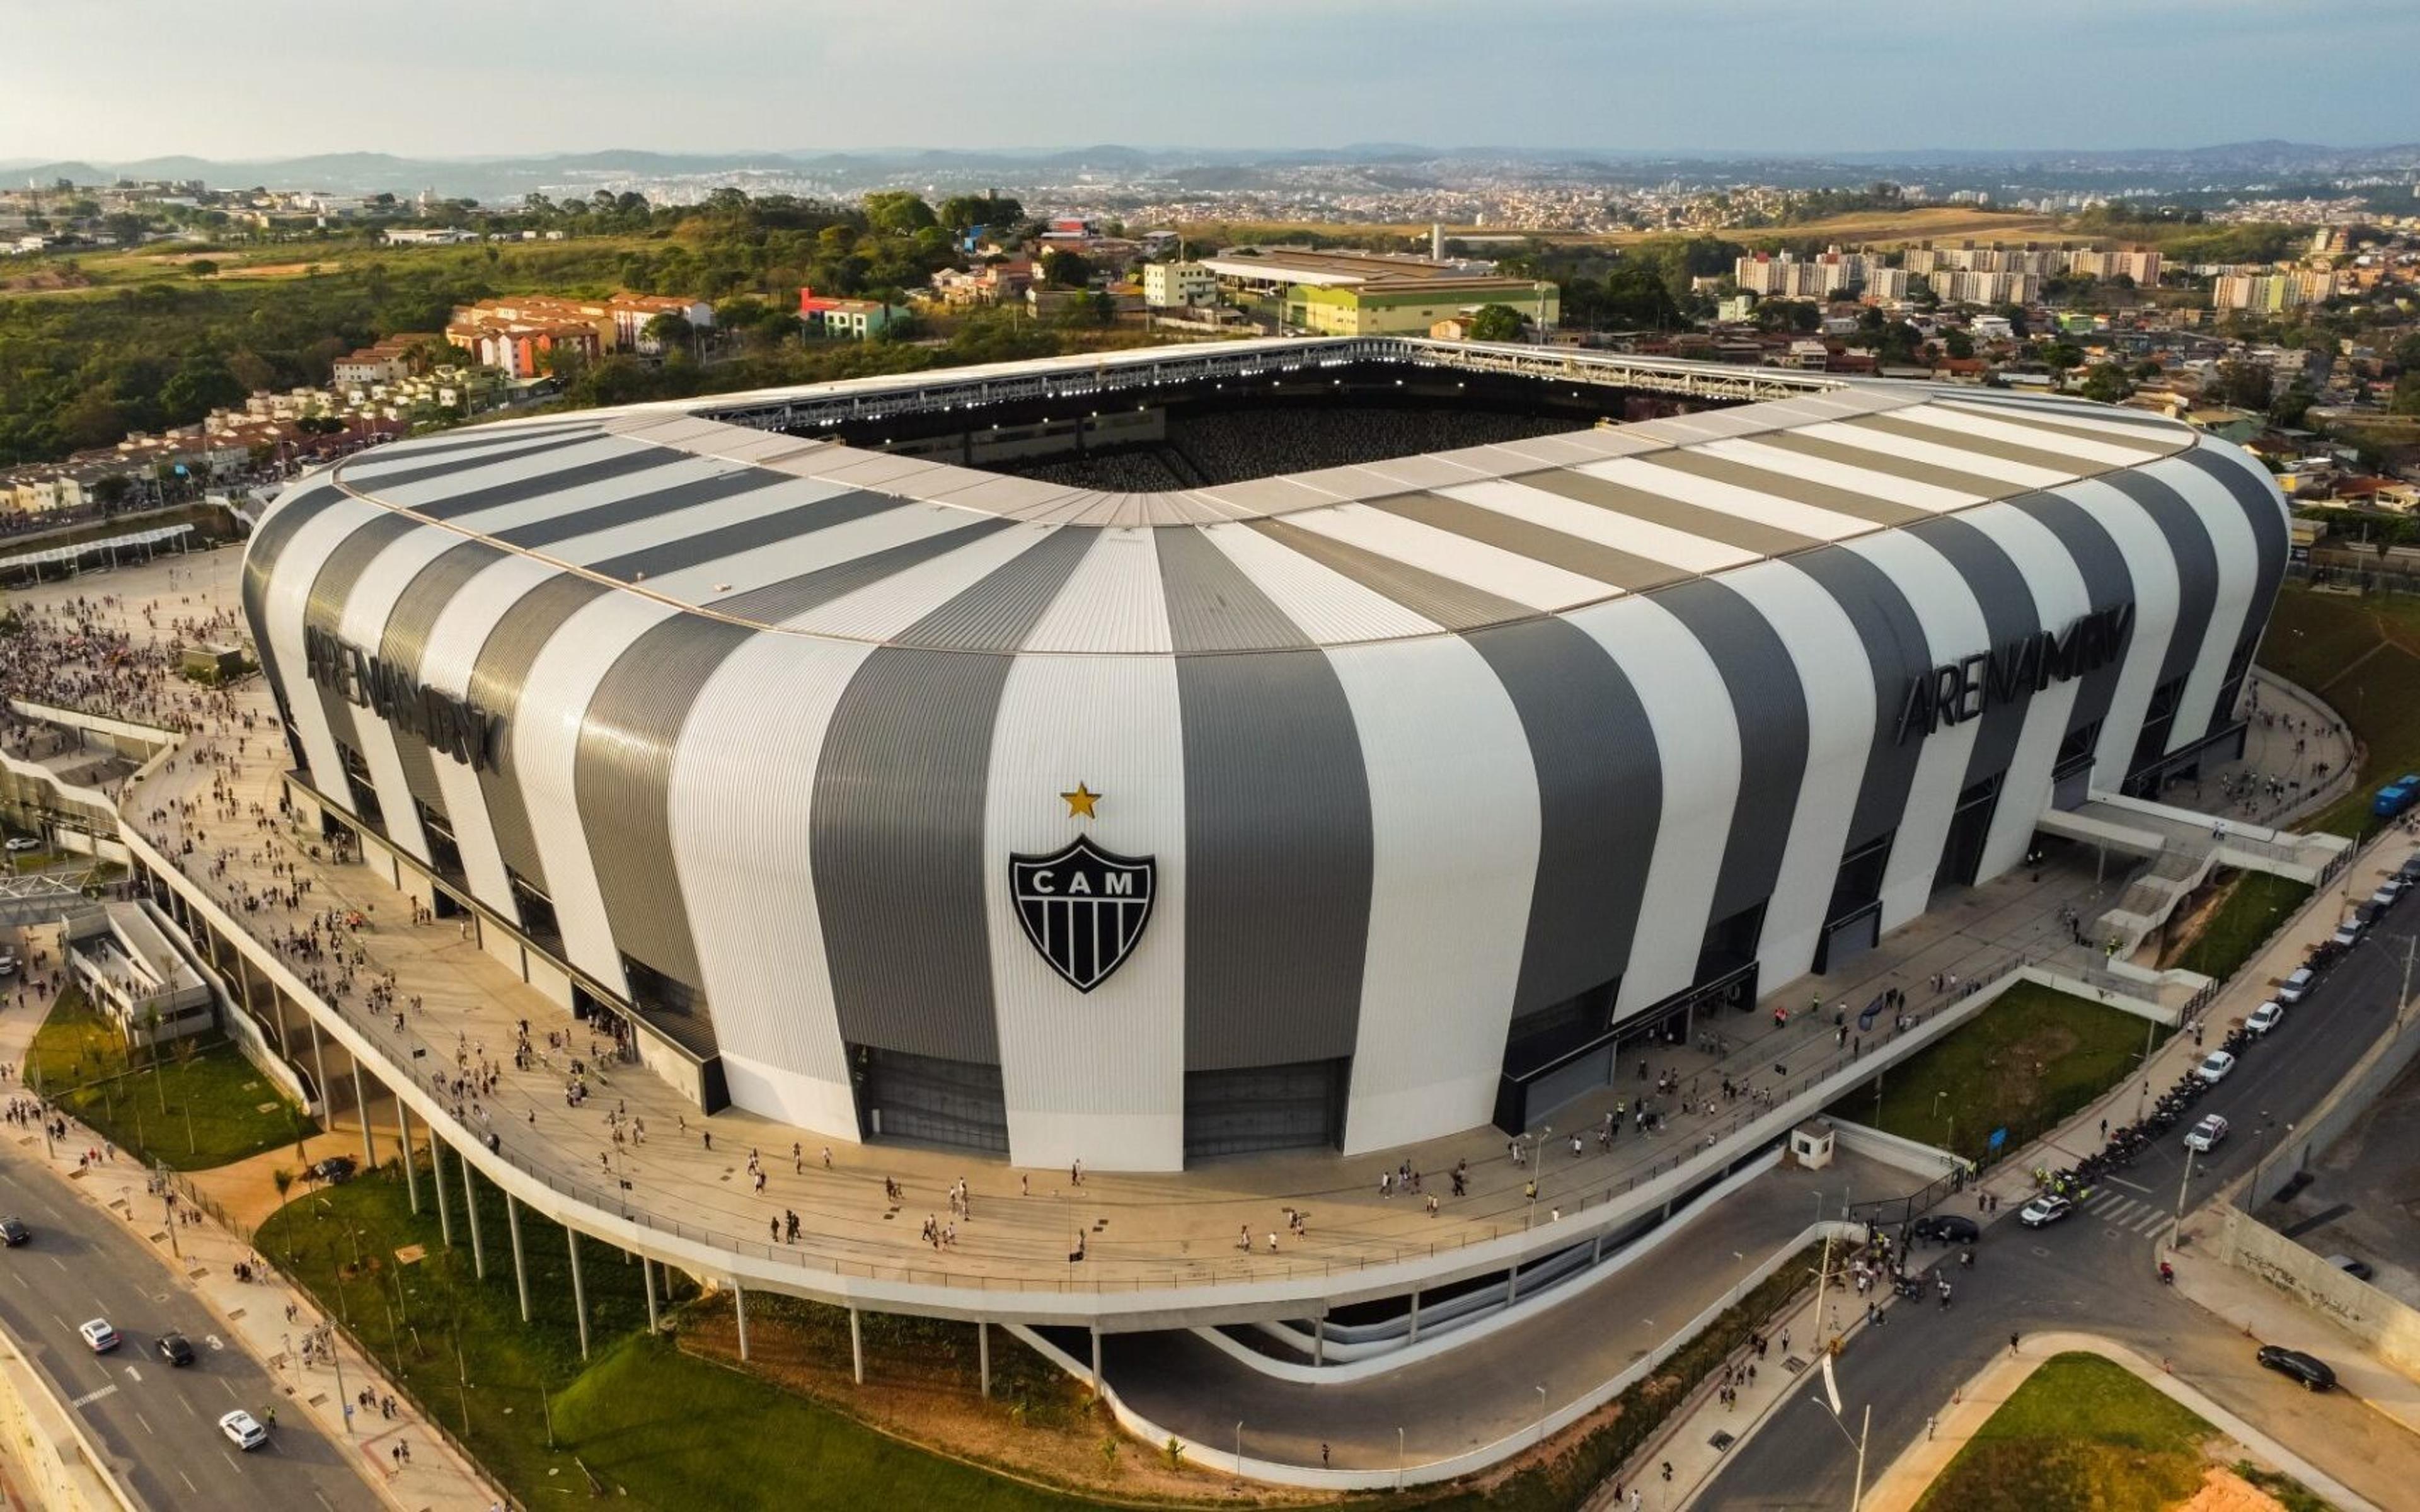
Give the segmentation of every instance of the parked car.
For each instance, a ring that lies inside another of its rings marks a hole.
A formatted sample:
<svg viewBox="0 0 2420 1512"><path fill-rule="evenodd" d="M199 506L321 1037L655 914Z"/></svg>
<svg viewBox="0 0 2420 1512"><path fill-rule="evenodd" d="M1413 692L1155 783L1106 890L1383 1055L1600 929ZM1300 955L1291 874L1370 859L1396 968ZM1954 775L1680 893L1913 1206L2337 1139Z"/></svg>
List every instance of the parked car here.
<svg viewBox="0 0 2420 1512"><path fill-rule="evenodd" d="M2306 1352L2267 1344L2257 1350L2256 1358L2260 1365L2285 1375L2314 1392L2330 1390L2335 1383L2335 1374L2328 1365Z"/></svg>
<svg viewBox="0 0 2420 1512"><path fill-rule="evenodd" d="M330 1184L339 1184L349 1180L357 1171L357 1162L349 1155L334 1155L315 1163L307 1168L307 1174L315 1180Z"/></svg>
<svg viewBox="0 0 2420 1512"><path fill-rule="evenodd" d="M1918 1219L1911 1226L1910 1232L1913 1239L1937 1241L1944 1243L1966 1244L1978 1242L1981 1228L1973 1219L1958 1214L1932 1214Z"/></svg>
<svg viewBox="0 0 2420 1512"><path fill-rule="evenodd" d="M2348 919L2339 925L2330 938L2331 943L2342 948L2348 948L2359 942L2366 927L2358 918Z"/></svg>
<svg viewBox="0 0 2420 1512"><path fill-rule="evenodd" d="M2188 1149L2207 1154L2226 1136L2229 1129L2228 1120L2221 1116L2213 1114L2203 1117L2182 1141Z"/></svg>
<svg viewBox="0 0 2420 1512"><path fill-rule="evenodd" d="M159 1336L155 1344L157 1353L172 1366L184 1366L193 1364L196 1356L193 1346L179 1332L170 1331Z"/></svg>
<svg viewBox="0 0 2420 1512"><path fill-rule="evenodd" d="M2369 1281L2374 1273L2373 1269L2366 1263L2348 1255L2338 1254L2327 1257L2326 1263L2360 1280Z"/></svg>
<svg viewBox="0 0 2420 1512"><path fill-rule="evenodd" d="M14 974L18 968L19 962L15 950L8 949L0 949L0 977L7 977Z"/></svg>
<svg viewBox="0 0 2420 1512"><path fill-rule="evenodd" d="M2275 1001L2288 1005L2299 1003L2306 996L2316 980L2316 971L2308 965L2298 968L2288 976L2277 989Z"/></svg>
<svg viewBox="0 0 2420 1512"><path fill-rule="evenodd" d="M2280 1003L2273 1000L2261 1004L2247 1016L2244 1022L2245 1028L2256 1037L2262 1037L2283 1021L2284 1010Z"/></svg>
<svg viewBox="0 0 2420 1512"><path fill-rule="evenodd" d="M262 1446L268 1440L267 1431L256 1418L246 1411L237 1408L219 1418L219 1426L227 1438L243 1450L249 1451Z"/></svg>
<svg viewBox="0 0 2420 1512"><path fill-rule="evenodd" d="M2408 886L2420 881L2420 853L2416 853L2404 862L2395 874Z"/></svg>
<svg viewBox="0 0 2420 1512"><path fill-rule="evenodd" d="M8 1247L16 1247L28 1242L32 1237L30 1228L19 1218L12 1215L0 1218L0 1242Z"/></svg>
<svg viewBox="0 0 2420 1512"><path fill-rule="evenodd" d="M2019 1220L2024 1227L2038 1228L2064 1218L2072 1211L2073 1205L2070 1198L2054 1194L2045 1194L2029 1202L2019 1213Z"/></svg>
<svg viewBox="0 0 2420 1512"><path fill-rule="evenodd" d="M2388 908L2402 896L2407 885L2398 874L2386 877L2372 894L2368 902L2380 909Z"/></svg>
<svg viewBox="0 0 2420 1512"><path fill-rule="evenodd" d="M39 850L41 842L37 839L22 836L10 836L6 841L6 851L11 855L31 853Z"/></svg>
<svg viewBox="0 0 2420 1512"><path fill-rule="evenodd" d="M117 1331L103 1319L93 1319L79 1325L79 1333L94 1353L103 1353L116 1349L122 1340Z"/></svg>
<svg viewBox="0 0 2420 1512"><path fill-rule="evenodd" d="M2231 1053L2224 1050L2211 1051L2195 1070L2195 1073L2206 1083L2214 1085L2223 1080L2235 1067L2238 1058Z"/></svg>

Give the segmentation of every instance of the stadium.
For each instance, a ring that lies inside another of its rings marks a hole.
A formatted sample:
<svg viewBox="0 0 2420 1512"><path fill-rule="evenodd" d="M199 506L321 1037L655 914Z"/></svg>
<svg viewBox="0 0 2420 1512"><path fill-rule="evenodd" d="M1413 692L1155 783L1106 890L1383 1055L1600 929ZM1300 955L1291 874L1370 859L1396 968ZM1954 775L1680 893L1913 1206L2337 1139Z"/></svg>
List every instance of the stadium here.
<svg viewBox="0 0 2420 1512"><path fill-rule="evenodd" d="M2284 501L2257 462L2180 423L2056 397L1540 350L1358 338L1194 345L541 418L380 447L297 483L262 518L246 556L243 602L293 749L292 800L514 973L619 1041L706 1113L733 1105L833 1139L955 1146L1028 1165L1167 1172L1215 1157L1289 1150L1374 1151L1490 1124L1517 1133L1607 1081L1622 1045L1685 1036L1840 967L1951 889L2019 866L2045 812L2101 792L2148 795L2241 748L2236 705L2287 558Z"/></svg>

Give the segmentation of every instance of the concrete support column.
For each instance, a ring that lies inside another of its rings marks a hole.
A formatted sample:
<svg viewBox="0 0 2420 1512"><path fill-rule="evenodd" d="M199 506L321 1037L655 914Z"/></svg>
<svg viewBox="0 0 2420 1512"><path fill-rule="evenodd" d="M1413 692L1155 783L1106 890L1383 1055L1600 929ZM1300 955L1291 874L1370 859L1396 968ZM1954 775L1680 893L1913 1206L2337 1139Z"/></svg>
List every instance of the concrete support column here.
<svg viewBox="0 0 2420 1512"><path fill-rule="evenodd" d="M982 1396L987 1400L990 1394L990 1353L988 1342L988 1323L978 1319L977 1324L980 1387Z"/></svg>
<svg viewBox="0 0 2420 1512"><path fill-rule="evenodd" d="M325 1069L323 1045L316 1018L305 1010L306 1024L309 1027L314 1059L314 1073L318 1086L323 1117L333 1125L333 1093Z"/></svg>
<svg viewBox="0 0 2420 1512"><path fill-rule="evenodd" d="M1324 1320L1317 1317L1310 1320L1313 1339L1312 1359L1315 1366L1325 1366L1325 1336Z"/></svg>
<svg viewBox="0 0 2420 1512"><path fill-rule="evenodd" d="M1409 1334L1408 1342L1417 1342L1419 1336L1420 1316L1420 1292L1414 1290L1410 1297Z"/></svg>
<svg viewBox="0 0 2420 1512"><path fill-rule="evenodd" d="M735 1276L732 1282L735 1304L735 1312L739 1357L744 1364L749 1360L749 1347L743 1287ZM856 1341L856 1311L852 1308L850 1313L853 1347ZM859 1354L858 1379L861 1382L861 1350Z"/></svg>
<svg viewBox="0 0 2420 1512"><path fill-rule="evenodd" d="M1518 1273L1517 1266L1508 1270L1507 1290L1507 1302L1509 1305L1517 1299Z"/></svg>
<svg viewBox="0 0 2420 1512"><path fill-rule="evenodd" d="M589 1358L589 1322L585 1302L579 1230L566 1227L569 1254L571 1276L582 1357L584 1362ZM524 1282L523 1304L524 1319L528 1315ZM507 1194L508 1212L511 1208L511 1199Z"/></svg>
<svg viewBox="0 0 2420 1512"><path fill-rule="evenodd" d="M351 1076L356 1097L356 1111L360 1122L364 1151L364 1165L365 1169L375 1168L377 1164L375 1140L369 1108L358 1057L348 1057L352 1060Z"/></svg>
<svg viewBox="0 0 2420 1512"><path fill-rule="evenodd" d="M504 1196L520 1318L525 1324L531 1320L531 1309L520 1220L519 1216L520 1205L508 1192ZM575 1291L577 1288L576 1237L573 1245L575 1279ZM585 1321L583 1314L582 1330L584 1335Z"/></svg>
<svg viewBox="0 0 2420 1512"><path fill-rule="evenodd" d="M647 1305L649 1333L652 1336L660 1330L652 1260L642 1256L643 1286Z"/></svg>
<svg viewBox="0 0 2420 1512"><path fill-rule="evenodd" d="M484 1243L475 1200L474 1171L467 1157L458 1161L462 1172L466 1218L473 1253L475 1277L485 1279Z"/></svg>
<svg viewBox="0 0 2420 1512"><path fill-rule="evenodd" d="M442 1241L449 1248L454 1242L442 1165L443 1141L435 1135L433 1132L429 1142L432 1163L432 1181L440 1221Z"/></svg>
<svg viewBox="0 0 2420 1512"><path fill-rule="evenodd" d="M858 1308L851 1306L849 1310L850 1336L851 1340L853 1379L856 1384L862 1385L864 1379L864 1357L862 1341L861 1316Z"/></svg>
<svg viewBox="0 0 2420 1512"><path fill-rule="evenodd" d="M1098 1325L1093 1325L1090 1331L1091 1344L1091 1380L1092 1387L1096 1397L1101 1396L1103 1388L1102 1337Z"/></svg>
<svg viewBox="0 0 2420 1512"><path fill-rule="evenodd" d="M395 1099L398 1138L406 1180L410 1211L416 1216L420 1211L420 1196L417 1184L416 1166L412 1147L407 1104L398 1093Z"/></svg>

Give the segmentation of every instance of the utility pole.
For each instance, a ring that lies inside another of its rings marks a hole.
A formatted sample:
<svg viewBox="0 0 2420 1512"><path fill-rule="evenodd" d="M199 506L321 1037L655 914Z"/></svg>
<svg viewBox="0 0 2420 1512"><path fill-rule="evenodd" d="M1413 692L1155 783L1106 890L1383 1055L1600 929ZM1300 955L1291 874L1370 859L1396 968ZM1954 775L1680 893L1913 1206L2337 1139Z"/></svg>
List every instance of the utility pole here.
<svg viewBox="0 0 2420 1512"><path fill-rule="evenodd" d="M2181 1221L2194 1164L2195 1150L2187 1146L2175 1211L2175 1229L2172 1234L2171 1248L2180 1247L2181 1234Z"/></svg>

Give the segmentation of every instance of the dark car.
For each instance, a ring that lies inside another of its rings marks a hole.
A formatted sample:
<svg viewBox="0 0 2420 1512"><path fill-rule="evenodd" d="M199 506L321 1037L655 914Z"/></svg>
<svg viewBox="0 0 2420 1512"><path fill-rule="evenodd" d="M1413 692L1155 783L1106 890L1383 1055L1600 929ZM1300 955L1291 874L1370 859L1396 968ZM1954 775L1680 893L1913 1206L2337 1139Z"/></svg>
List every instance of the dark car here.
<svg viewBox="0 0 2420 1512"><path fill-rule="evenodd" d="M1914 1239L1936 1241L1945 1243L1973 1243L1980 1239L1980 1227L1972 1218L1955 1214L1935 1214L1917 1219L1909 1231Z"/></svg>
<svg viewBox="0 0 2420 1512"><path fill-rule="evenodd" d="M351 1156L336 1155L320 1160L308 1167L307 1174L316 1180L330 1184L339 1184L350 1179L358 1168L356 1161Z"/></svg>
<svg viewBox="0 0 2420 1512"><path fill-rule="evenodd" d="M0 1217L0 1242L4 1242L8 1247L15 1247L28 1242L32 1237L30 1229L22 1220L14 1216Z"/></svg>
<svg viewBox="0 0 2420 1512"><path fill-rule="evenodd" d="M2257 1353L2257 1363L2264 1367L2276 1371L2301 1383L2305 1389L2316 1392L2329 1390L2335 1385L2335 1374L2328 1365L2306 1352L2273 1345L2261 1347Z"/></svg>
<svg viewBox="0 0 2420 1512"><path fill-rule="evenodd" d="M155 1348L160 1356L173 1366L183 1366L192 1365L196 1357L194 1348L181 1334L172 1331L159 1336Z"/></svg>

